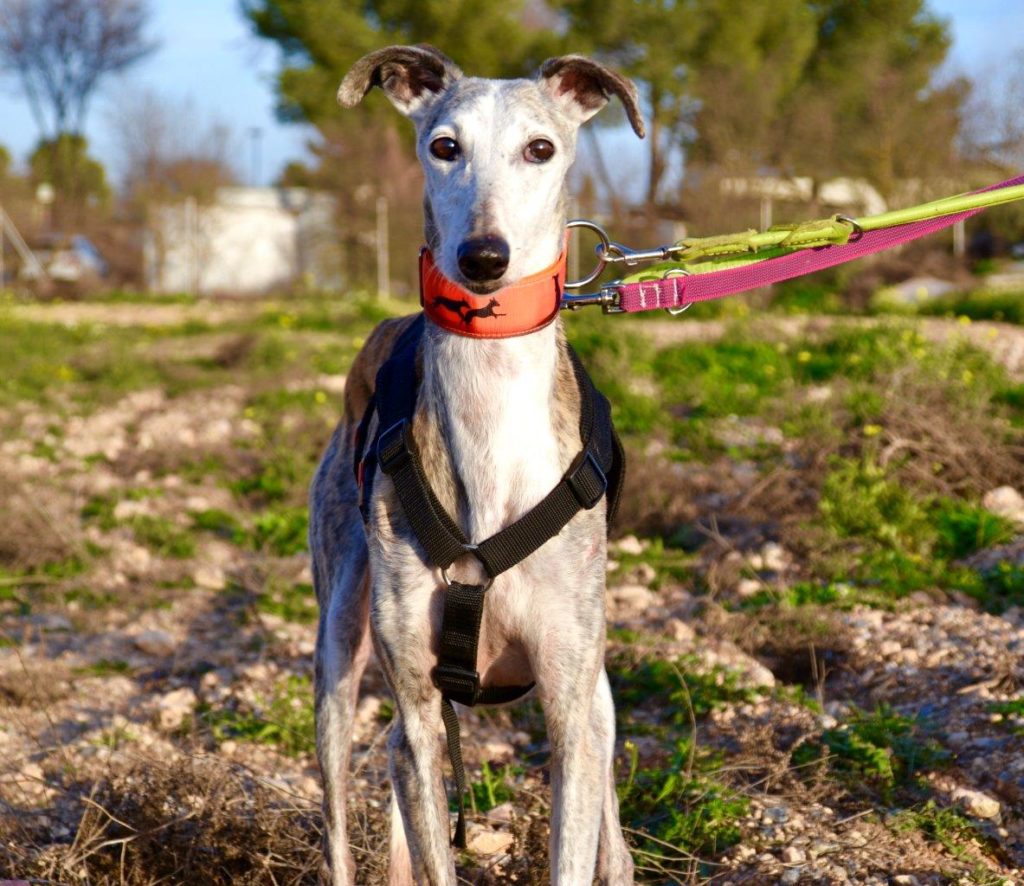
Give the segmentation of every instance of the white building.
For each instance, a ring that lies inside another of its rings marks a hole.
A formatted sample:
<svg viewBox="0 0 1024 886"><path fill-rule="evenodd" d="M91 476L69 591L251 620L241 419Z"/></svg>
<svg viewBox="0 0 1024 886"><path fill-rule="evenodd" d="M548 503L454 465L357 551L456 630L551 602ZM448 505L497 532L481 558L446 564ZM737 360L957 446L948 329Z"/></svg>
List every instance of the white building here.
<svg viewBox="0 0 1024 886"><path fill-rule="evenodd" d="M147 237L145 255L147 285L155 292L221 293L259 293L286 287L300 281L316 288L341 288L340 265L334 221L335 203L331 196L302 189L229 187L219 189L212 203L201 203L192 198L156 209Z"/></svg>

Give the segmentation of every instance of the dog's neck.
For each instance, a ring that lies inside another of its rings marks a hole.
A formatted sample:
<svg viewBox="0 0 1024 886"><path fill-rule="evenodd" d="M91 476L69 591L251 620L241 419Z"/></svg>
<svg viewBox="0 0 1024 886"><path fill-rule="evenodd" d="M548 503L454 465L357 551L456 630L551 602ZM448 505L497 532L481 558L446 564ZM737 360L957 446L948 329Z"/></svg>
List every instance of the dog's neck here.
<svg viewBox="0 0 1024 886"><path fill-rule="evenodd" d="M535 333L513 338L482 340L449 333L428 322L423 351L422 401L428 420L438 430L448 454L457 497L458 519L470 540L479 542L500 530L534 506L554 487L579 446L576 393L566 381L573 373L565 357L560 319Z"/></svg>

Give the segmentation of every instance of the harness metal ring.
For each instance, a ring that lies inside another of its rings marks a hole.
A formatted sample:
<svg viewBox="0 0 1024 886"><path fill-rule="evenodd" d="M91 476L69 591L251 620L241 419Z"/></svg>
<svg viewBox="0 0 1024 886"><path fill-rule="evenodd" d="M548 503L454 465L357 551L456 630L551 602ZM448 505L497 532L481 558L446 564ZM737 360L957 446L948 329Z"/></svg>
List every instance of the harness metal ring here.
<svg viewBox="0 0 1024 886"><path fill-rule="evenodd" d="M849 243L856 243L862 238L865 232L858 222L853 218L846 215L838 214L835 217L837 221L845 222L851 225L854 229L848 242Z"/></svg>
<svg viewBox="0 0 1024 886"><path fill-rule="evenodd" d="M691 301L680 307L673 307L665 308L666 312L672 316L679 316L690 308L695 302ZM680 268L668 270L663 276L663 279L679 276L692 276L692 272L688 270Z"/></svg>
<svg viewBox="0 0 1024 886"><path fill-rule="evenodd" d="M440 569L442 577L447 587L450 587L453 583L453 579L449 576L447 567L441 567ZM488 577L482 587L485 593L492 585L494 580L493 577Z"/></svg>
<svg viewBox="0 0 1024 886"><path fill-rule="evenodd" d="M586 219L570 219L566 225L567 231L576 228L583 228L591 231L596 234L600 241L600 245L596 248L598 262L594 270L588 276L576 281L566 281L565 289L578 289L591 283L600 276L608 263L604 257L611 244L609 237L603 228L594 222Z"/></svg>

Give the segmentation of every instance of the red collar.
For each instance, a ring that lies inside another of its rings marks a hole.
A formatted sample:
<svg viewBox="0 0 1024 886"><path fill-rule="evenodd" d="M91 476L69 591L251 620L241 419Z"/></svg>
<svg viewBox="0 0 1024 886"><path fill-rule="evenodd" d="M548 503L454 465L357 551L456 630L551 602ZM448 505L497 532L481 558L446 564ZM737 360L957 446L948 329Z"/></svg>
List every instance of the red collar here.
<svg viewBox="0 0 1024 886"><path fill-rule="evenodd" d="M559 313L566 275L566 250L547 268L487 295L477 295L449 279L437 268L429 249L423 248L420 254L420 281L421 303L428 318L447 331L474 338L503 338L523 335L534 332L550 324Z"/></svg>

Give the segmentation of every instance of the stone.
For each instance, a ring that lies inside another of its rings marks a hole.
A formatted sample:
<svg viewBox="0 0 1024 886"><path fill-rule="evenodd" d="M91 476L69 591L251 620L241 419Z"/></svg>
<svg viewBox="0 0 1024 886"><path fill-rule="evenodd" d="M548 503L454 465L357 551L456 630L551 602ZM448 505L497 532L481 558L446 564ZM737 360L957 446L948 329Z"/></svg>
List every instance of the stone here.
<svg viewBox="0 0 1024 886"><path fill-rule="evenodd" d="M493 808L486 813L486 817L489 821L499 823L510 823L514 817L514 808L510 802L505 802Z"/></svg>
<svg viewBox="0 0 1024 886"><path fill-rule="evenodd" d="M794 846L789 846L783 849L780 857L783 862L787 864L798 864L805 861L805 855L802 850Z"/></svg>
<svg viewBox="0 0 1024 886"><path fill-rule="evenodd" d="M1001 809L1000 802L980 791L962 787L956 789L952 795L953 800L959 804L968 814L974 817L984 819L994 819L999 816Z"/></svg>
<svg viewBox="0 0 1024 886"><path fill-rule="evenodd" d="M643 585L630 584L616 587L611 590L611 597L616 605L625 609L634 614L639 614L658 603L658 596Z"/></svg>
<svg viewBox="0 0 1024 886"><path fill-rule="evenodd" d="M665 627L667 635L674 641L682 643L692 643L696 638L696 634L692 627L680 618L672 617L665 622Z"/></svg>
<svg viewBox="0 0 1024 886"><path fill-rule="evenodd" d="M194 691L187 686L167 693L160 698L157 708L157 719L160 727L166 730L174 730L181 726L185 719L192 715L198 700Z"/></svg>
<svg viewBox="0 0 1024 886"><path fill-rule="evenodd" d="M802 868L790 868L781 875L778 881L781 884L788 886L799 883L802 875Z"/></svg>
<svg viewBox="0 0 1024 886"><path fill-rule="evenodd" d="M178 644L173 637L163 630L145 630L134 637L133 642L136 648L148 655L163 657L173 654Z"/></svg>
<svg viewBox="0 0 1024 886"><path fill-rule="evenodd" d="M764 583L757 579L749 578L743 578L737 583L736 590L739 597L746 599L752 597L761 592L764 587Z"/></svg>
<svg viewBox="0 0 1024 886"><path fill-rule="evenodd" d="M513 835L505 832L481 829L472 830L467 842L468 849L478 855L494 855L506 852L512 845L514 841Z"/></svg>
<svg viewBox="0 0 1024 886"><path fill-rule="evenodd" d="M781 824L787 822L790 816L789 811L785 806L772 806L765 809L763 815L763 820L765 824Z"/></svg>
<svg viewBox="0 0 1024 886"><path fill-rule="evenodd" d="M1002 517L1019 522L1024 523L1024 496L1012 486L1004 485L991 490L984 495L982 502L984 508Z"/></svg>
<svg viewBox="0 0 1024 886"><path fill-rule="evenodd" d="M760 555L764 569L773 572L781 572L786 568L789 558L784 548L776 542L767 542L761 549Z"/></svg>
<svg viewBox="0 0 1024 886"><path fill-rule="evenodd" d="M624 554L637 556L642 554L646 548L646 544L642 542L635 535L630 534L617 541L612 543L611 547L618 552Z"/></svg>
<svg viewBox="0 0 1024 886"><path fill-rule="evenodd" d="M204 565L197 568L194 572L192 577L196 585L201 588L214 591L223 590L227 584L226 577L224 571L220 566L212 565Z"/></svg>
<svg viewBox="0 0 1024 886"><path fill-rule="evenodd" d="M657 572L649 563L641 563L634 569L634 574L637 581L642 584L649 585L657 578Z"/></svg>

